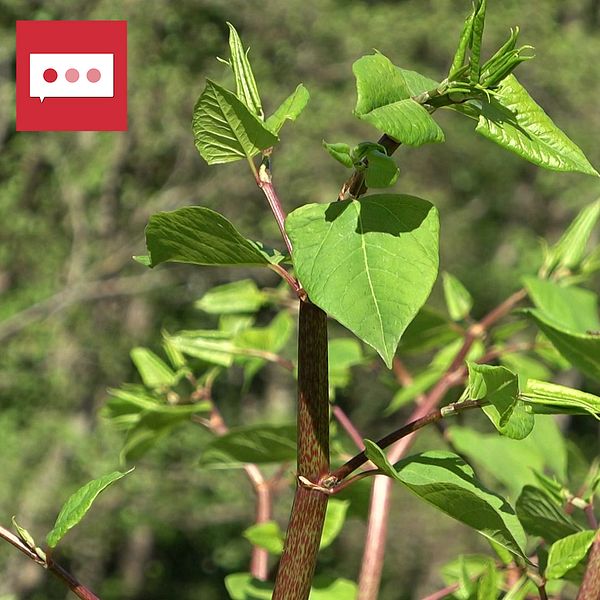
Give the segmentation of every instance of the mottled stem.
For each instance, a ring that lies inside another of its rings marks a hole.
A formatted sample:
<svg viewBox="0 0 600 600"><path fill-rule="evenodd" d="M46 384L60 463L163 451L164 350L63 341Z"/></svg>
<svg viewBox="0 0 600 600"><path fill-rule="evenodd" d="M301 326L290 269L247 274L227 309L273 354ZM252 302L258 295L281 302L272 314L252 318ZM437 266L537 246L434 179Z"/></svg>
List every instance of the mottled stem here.
<svg viewBox="0 0 600 600"><path fill-rule="evenodd" d="M577 595L577 600L600 600L600 529L598 529L592 547L582 584Z"/></svg>
<svg viewBox="0 0 600 600"><path fill-rule="evenodd" d="M298 433L298 476L316 484L329 472L329 429L327 327L326 315L320 308L308 302L300 301L298 344L298 406L297 411ZM326 510L328 496L317 490L298 484L296 491L283 552L276 579L273 600L305 600L309 597Z"/></svg>

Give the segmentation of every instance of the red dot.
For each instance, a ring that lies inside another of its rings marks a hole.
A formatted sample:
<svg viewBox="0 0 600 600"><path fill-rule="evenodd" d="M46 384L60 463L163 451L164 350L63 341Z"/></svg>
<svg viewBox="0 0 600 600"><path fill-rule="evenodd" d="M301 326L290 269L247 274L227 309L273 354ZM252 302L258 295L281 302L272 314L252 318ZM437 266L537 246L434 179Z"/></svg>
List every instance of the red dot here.
<svg viewBox="0 0 600 600"><path fill-rule="evenodd" d="M91 83L95 83L99 81L101 77L101 72L97 69L93 68L87 71L87 78Z"/></svg>
<svg viewBox="0 0 600 600"><path fill-rule="evenodd" d="M43 76L44 80L49 83L56 81L57 77L57 71L51 68L49 68L44 71Z"/></svg>
<svg viewBox="0 0 600 600"><path fill-rule="evenodd" d="M79 73L76 69L72 68L71 68L66 71L65 77L67 81L72 83L77 81L79 78Z"/></svg>

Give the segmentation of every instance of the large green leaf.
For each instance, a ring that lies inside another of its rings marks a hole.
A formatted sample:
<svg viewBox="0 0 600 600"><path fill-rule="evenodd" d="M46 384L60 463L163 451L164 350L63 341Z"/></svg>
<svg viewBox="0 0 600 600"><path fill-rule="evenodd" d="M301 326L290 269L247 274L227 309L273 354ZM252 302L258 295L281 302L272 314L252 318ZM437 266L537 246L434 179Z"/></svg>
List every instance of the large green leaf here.
<svg viewBox="0 0 600 600"><path fill-rule="evenodd" d="M597 172L591 165L581 150L563 133L534 101L513 75L509 75L502 81L489 101L483 100L481 106L481 113L476 131L491 140L535 164L548 169L559 171L574 171L598 176Z"/></svg>
<svg viewBox="0 0 600 600"><path fill-rule="evenodd" d="M304 109L310 98L309 92L303 84L299 84L293 93L288 96L273 114L265 122L266 127L276 135L287 120L295 121Z"/></svg>
<svg viewBox="0 0 600 600"><path fill-rule="evenodd" d="M576 333L600 330L600 320L598 316L598 295L588 290L572 286L568 287L559 286L557 283L532 277L524 277L524 283L530 298L538 309L543 312L545 316L552 319L563 329Z"/></svg>
<svg viewBox="0 0 600 600"><path fill-rule="evenodd" d="M412 196L382 194L329 204L308 204L291 213L286 220L286 228L292 242L294 267L301 282L311 300L379 352L386 364L390 366L401 335L428 297L437 275L438 263L438 237L439 225L437 211L430 203Z"/></svg>
<svg viewBox="0 0 600 600"><path fill-rule="evenodd" d="M572 569L584 560L590 547L594 541L596 531L592 530L576 533L568 536L557 541L550 547L547 566L544 574L547 579L560 579Z"/></svg>
<svg viewBox="0 0 600 600"><path fill-rule="evenodd" d="M150 266L153 267L163 262L176 262L203 265L244 265L263 266L269 264L269 257L257 244L243 237L226 218L211 209L197 207L186 207L170 212L161 212L152 216L146 228L146 243L150 257Z"/></svg>
<svg viewBox="0 0 600 600"><path fill-rule="evenodd" d="M126 472L120 472L116 471L89 482L72 495L63 506L58 516L54 526L47 536L47 542L50 548L54 548L67 532L79 523L88 511L99 494L110 485L133 471L133 468Z"/></svg>
<svg viewBox="0 0 600 600"><path fill-rule="evenodd" d="M368 458L387 475L396 479L402 483L418 496L453 518L471 527L517 555L524 556L525 541L525 533L514 511L505 499L484 487L476 478L473 469L456 454L444 451L431 451L415 455L401 461L392 466L383 452L378 446L369 440L364 440Z"/></svg>
<svg viewBox="0 0 600 600"><path fill-rule="evenodd" d="M382 132L407 145L417 146L427 143L444 141L444 134L439 126L424 107L412 99L413 92L402 70L393 65L390 60L381 54L375 54L362 57L353 64L353 71L356 77L357 93L357 102L354 113L359 119L367 121ZM413 75L409 75L413 86L419 82Z"/></svg>
<svg viewBox="0 0 600 600"><path fill-rule="evenodd" d="M516 503L517 514L525 530L528 534L541 537L546 541L550 543L567 536L581 531L581 527L568 515L564 512L563 507L546 492L533 486L527 485L523 489Z"/></svg>
<svg viewBox="0 0 600 600"><path fill-rule="evenodd" d="M194 109L192 125L196 147L201 155L208 164L225 163L251 157L263 150L276 144L279 138L268 129L234 94L210 80L207 80L206 86L199 98Z"/></svg>
<svg viewBox="0 0 600 600"><path fill-rule="evenodd" d="M262 109L260 97L254 76L248 58L248 50L244 49L240 38L235 28L231 23L227 23L230 30L229 42L231 58L230 63L236 82L237 96L252 113L260 117L262 116Z"/></svg>
<svg viewBox="0 0 600 600"><path fill-rule="evenodd" d="M549 339L560 354L581 371L596 380L600 380L600 335L596 331L589 333L577 333L567 330L539 309L530 309L525 311L535 322L544 335Z"/></svg>
<svg viewBox="0 0 600 600"><path fill-rule="evenodd" d="M247 463L272 463L296 460L296 425L279 425L261 424L248 426L233 428L226 434L213 440L204 447L200 461L201 466L215 468L238 468Z"/></svg>
<svg viewBox="0 0 600 600"><path fill-rule="evenodd" d="M530 408L525 405L518 395L519 389L517 375L504 367L469 363L468 395L470 399L479 400L485 400L488 404L482 409L500 433L509 437L520 440L528 436L534 426L534 417Z"/></svg>

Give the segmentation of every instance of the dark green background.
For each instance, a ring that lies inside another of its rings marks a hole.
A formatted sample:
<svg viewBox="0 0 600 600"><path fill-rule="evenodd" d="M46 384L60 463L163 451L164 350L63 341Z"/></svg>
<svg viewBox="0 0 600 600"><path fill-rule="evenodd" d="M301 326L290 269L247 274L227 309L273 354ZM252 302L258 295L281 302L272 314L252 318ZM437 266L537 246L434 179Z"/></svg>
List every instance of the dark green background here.
<svg viewBox="0 0 600 600"><path fill-rule="evenodd" d="M446 72L470 1L462 0L325 0L38 1L0 0L0 479L0 522L7 527L13 514L41 540L66 496L82 483L116 467L121 439L97 417L109 387L137 380L128 353L134 345L158 346L161 328L204 328L214 324L191 305L210 286L248 273L173 266L147 271L129 257L144 253L143 228L151 213L195 203L221 211L247 236L278 246L278 231L244 163L208 168L193 148L191 111L207 77L233 84L216 55L228 56L226 20L234 23L247 45L267 113L303 81L312 99L298 122L285 128L273 162L279 190L287 211L303 203L332 201L347 173L322 150L321 141L355 143L376 138L377 132L352 117L355 95L351 63L376 47L398 64L440 80ZM200 471L195 463L205 434L189 425L146 456L133 475L102 497L91 516L64 541L59 557L104 599L227 598L222 579L226 573L246 569L250 546L238 535L252 520L253 494L241 474ZM397 189L429 199L439 207L442 224L441 265L462 280L476 298L476 317L518 287L520 274L534 271L541 257L540 237L555 240L575 211L598 196L598 180L580 175L544 172L475 135L472 122L440 110L439 118L448 142L419 149L401 148L397 155L401 173ZM19 19L127 19L129 36L129 132L15 133L14 107L15 20ZM537 59L519 68L519 77L555 121L579 144L597 169L600 164L599 2L595 0L490 1L485 48L489 52L506 38L510 26L522 25L522 42L536 46ZM417 597L442 586L436 568L458 553L485 547L477 537L397 490L380 599ZM231 422L248 422L267 409L287 419L293 410L293 381L275 369L266 369L240 400L240 374L235 372L219 386L220 401ZM4 543L0 547L0 600L65 598L64 589ZM372 373L344 394L344 402L363 432L373 438L391 427L378 419L390 395L384 385L374 385ZM322 555L319 571L356 579L365 524L354 517L339 541ZM583 452L594 453L598 431L589 428L572 436L583 441ZM284 492L277 504L277 517L285 521L290 497ZM253 271L260 284L276 285L274 275ZM431 301L441 306L439 285Z"/></svg>

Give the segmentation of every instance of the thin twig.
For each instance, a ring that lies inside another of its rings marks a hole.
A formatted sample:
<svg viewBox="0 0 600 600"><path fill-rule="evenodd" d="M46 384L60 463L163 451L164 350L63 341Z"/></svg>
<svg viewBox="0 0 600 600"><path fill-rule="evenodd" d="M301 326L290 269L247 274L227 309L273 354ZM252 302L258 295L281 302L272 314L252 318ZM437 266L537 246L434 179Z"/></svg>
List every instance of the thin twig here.
<svg viewBox="0 0 600 600"><path fill-rule="evenodd" d="M345 412L339 405L335 404L332 408L332 413L360 451L364 449L363 437Z"/></svg>
<svg viewBox="0 0 600 600"><path fill-rule="evenodd" d="M44 560L33 550L28 546L19 538L0 525L0 537L8 542L29 558L52 573L70 588L73 593L83 600L101 600L94 593L81 583L71 574L68 571L48 557Z"/></svg>
<svg viewBox="0 0 600 600"><path fill-rule="evenodd" d="M453 593L459 589L460 585L459 583L454 583L443 588L429 595L422 598L422 600L441 600L446 597Z"/></svg>
<svg viewBox="0 0 600 600"><path fill-rule="evenodd" d="M396 442L432 423L438 421L447 415L459 413L470 409L482 407L483 403L481 400L469 400L449 405L441 409L434 410L426 415L415 420L394 431L377 441L377 445L383 449L387 448ZM341 481L346 478L348 475L368 461L365 451L363 451L332 472L326 477Z"/></svg>
<svg viewBox="0 0 600 600"><path fill-rule="evenodd" d="M283 239L290 255L292 254L292 244L285 230L285 218L286 216L279 198L273 185L270 171L267 166L269 158L261 164L256 180L258 186L262 191L266 198L272 211L281 233Z"/></svg>

